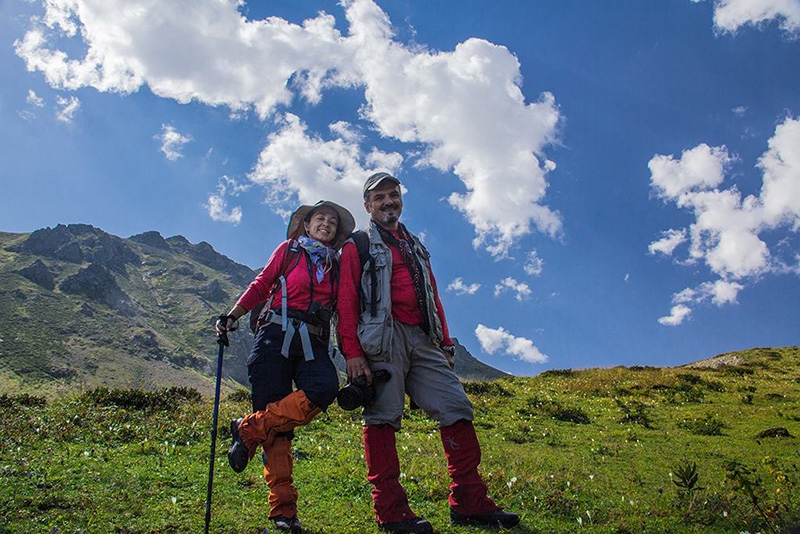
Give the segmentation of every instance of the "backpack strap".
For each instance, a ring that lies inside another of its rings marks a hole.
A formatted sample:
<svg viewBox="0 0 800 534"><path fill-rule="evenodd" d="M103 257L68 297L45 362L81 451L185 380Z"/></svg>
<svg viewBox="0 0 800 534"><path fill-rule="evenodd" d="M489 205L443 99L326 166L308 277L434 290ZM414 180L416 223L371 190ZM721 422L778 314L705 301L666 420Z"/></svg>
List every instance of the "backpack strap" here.
<svg viewBox="0 0 800 534"><path fill-rule="evenodd" d="M300 246L297 240L289 240L289 245L284 256L279 278L283 294L285 295L285 277L296 267L299 262L301 254ZM269 298L265 301L258 304L251 309L249 318L250 328L253 333L257 331L260 325L259 323L263 321L263 317L269 310L270 305L274 297L278 290L279 284L276 283L270 291ZM283 315L286 316L285 309Z"/></svg>
<svg viewBox="0 0 800 534"><path fill-rule="evenodd" d="M349 235L357 249L358 254L362 270L367 269L370 277L371 295L369 306L370 313L373 318L377 315L377 274L374 259L370 253L370 243L368 234L362 230L356 230ZM358 288L362 312L366 309L365 299L361 285L359 284Z"/></svg>

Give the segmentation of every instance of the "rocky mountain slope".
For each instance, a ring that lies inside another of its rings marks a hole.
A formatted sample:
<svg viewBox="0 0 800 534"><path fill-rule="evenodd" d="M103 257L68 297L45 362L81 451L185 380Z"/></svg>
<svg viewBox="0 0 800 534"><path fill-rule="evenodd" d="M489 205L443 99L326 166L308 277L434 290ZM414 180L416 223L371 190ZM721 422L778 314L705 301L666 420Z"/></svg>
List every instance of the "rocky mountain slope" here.
<svg viewBox="0 0 800 534"><path fill-rule="evenodd" d="M88 225L73 224L41 229L29 234L0 233L0 393L101 386L127 388L154 388L174 385L194 387L206 393L212 392L218 348L213 331L214 317L226 311L257 272L216 252L209 243L192 244L182 236L165 238L155 230L123 239ZM253 339L245 329L231 335L231 347L227 349L223 373L228 387L248 384L244 364ZM459 345L456 370L464 379L485 380L506 375L475 359Z"/></svg>

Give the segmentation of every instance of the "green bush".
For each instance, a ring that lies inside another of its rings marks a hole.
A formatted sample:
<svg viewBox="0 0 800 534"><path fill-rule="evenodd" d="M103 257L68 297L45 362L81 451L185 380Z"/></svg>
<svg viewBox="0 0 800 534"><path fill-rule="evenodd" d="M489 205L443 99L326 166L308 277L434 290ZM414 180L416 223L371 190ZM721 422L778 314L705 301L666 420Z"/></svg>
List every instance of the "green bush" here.
<svg viewBox="0 0 800 534"><path fill-rule="evenodd" d="M42 396L35 396L27 394L10 395L4 394L0 397L0 407L10 407L14 406L29 407L44 407L46 404L46 398Z"/></svg>
<svg viewBox="0 0 800 534"><path fill-rule="evenodd" d="M565 406L558 402L553 400L543 400L535 397L528 400L525 407L517 411L521 415L531 415L540 414L553 419L561 421L579 424L589 424L591 421L587 414L580 408Z"/></svg>
<svg viewBox="0 0 800 534"><path fill-rule="evenodd" d="M618 407L622 410L623 414L622 418L618 421L621 423L630 423L637 424L649 429L653 428L652 423L652 418L649 407L644 403L634 400L624 401L620 399L615 399Z"/></svg>
<svg viewBox="0 0 800 534"><path fill-rule="evenodd" d="M698 419L685 419L678 422L678 427L682 428L696 435L713 436L721 436L723 430L729 426L711 414L707 414L703 417Z"/></svg>
<svg viewBox="0 0 800 534"><path fill-rule="evenodd" d="M470 395L487 396L511 397L511 394L497 381L467 381L462 384L466 393Z"/></svg>
<svg viewBox="0 0 800 534"><path fill-rule="evenodd" d="M171 411L177 409L184 401L200 401L202 397L195 388L172 387L153 391L147 391L136 389L112 389L101 387L87 391L83 397L96 406L115 407L119 408L145 410L156 410L161 409Z"/></svg>

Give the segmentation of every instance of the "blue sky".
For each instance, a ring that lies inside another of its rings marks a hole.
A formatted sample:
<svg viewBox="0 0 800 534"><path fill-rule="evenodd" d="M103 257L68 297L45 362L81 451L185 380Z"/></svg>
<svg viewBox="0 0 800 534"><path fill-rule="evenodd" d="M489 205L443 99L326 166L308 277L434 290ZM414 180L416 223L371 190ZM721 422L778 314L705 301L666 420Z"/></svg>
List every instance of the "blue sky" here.
<svg viewBox="0 0 800 534"><path fill-rule="evenodd" d="M0 181L0 231L25 232L62 223L87 223L123 237L151 230L205 242L237 261L258 269L285 234L285 216L297 205L327 198L347 205L362 224L361 183L375 169L393 172L406 186L404 222L428 244L452 333L481 361L517 375L534 375L544 370L629 365L678 365L732 350L798 344L800 315L800 0L546 1L266 1L0 0Z"/></svg>

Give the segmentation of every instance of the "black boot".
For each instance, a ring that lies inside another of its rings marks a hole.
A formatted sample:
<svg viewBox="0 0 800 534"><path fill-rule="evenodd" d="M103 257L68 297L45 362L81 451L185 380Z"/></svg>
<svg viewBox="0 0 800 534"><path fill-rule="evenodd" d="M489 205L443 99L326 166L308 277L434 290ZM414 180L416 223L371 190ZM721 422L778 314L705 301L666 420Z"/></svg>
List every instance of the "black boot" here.
<svg viewBox="0 0 800 534"><path fill-rule="evenodd" d="M241 417L240 419L231 420L230 427L233 442L227 453L230 465L233 470L238 473L244 471L249 461L249 453L247 448L242 441L239 432L239 426L242 421Z"/></svg>
<svg viewBox="0 0 800 534"><path fill-rule="evenodd" d="M462 514L451 509L450 514L451 522L455 525L473 525L482 526L490 528L511 528L519 524L520 519L517 514L506 512L500 509L485 513L472 515L468 515Z"/></svg>
<svg viewBox="0 0 800 534"><path fill-rule="evenodd" d="M408 519L396 522L379 524L380 529L387 532L399 534L405 534L409 533L416 534L433 534L432 525L425 519L418 517L412 519Z"/></svg>
<svg viewBox="0 0 800 534"><path fill-rule="evenodd" d="M280 531L289 532L292 534L302 534L303 530L301 524L299 520L296 516L289 518L282 516L278 516L271 519L273 520L276 529Z"/></svg>

